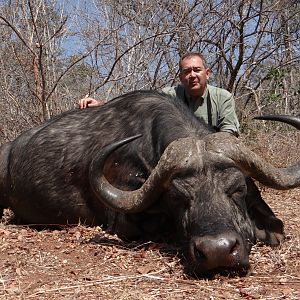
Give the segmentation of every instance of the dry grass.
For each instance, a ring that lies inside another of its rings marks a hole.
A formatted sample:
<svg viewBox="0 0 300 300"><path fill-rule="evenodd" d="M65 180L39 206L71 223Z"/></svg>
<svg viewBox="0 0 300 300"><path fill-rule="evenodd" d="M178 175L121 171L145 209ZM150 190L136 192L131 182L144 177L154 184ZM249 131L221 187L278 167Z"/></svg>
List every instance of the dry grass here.
<svg viewBox="0 0 300 300"><path fill-rule="evenodd" d="M180 258L176 253L176 249L169 245L157 244L150 242L143 244L126 244L116 237L107 234L97 227L93 228L80 226L58 230L38 230L4 223L0 223L0 251L1 255L0 268L0 299L140 299L262 299L300 299L300 189L285 191L276 191L262 187L262 193L265 199L285 224L287 239L279 248L275 249L261 245L256 245L251 252L251 269L247 276L231 278L217 276L211 280L190 278L185 272ZM242 137L249 146L277 165L283 165L300 160L299 145L299 134L287 135L278 134L257 136L254 140Z"/></svg>

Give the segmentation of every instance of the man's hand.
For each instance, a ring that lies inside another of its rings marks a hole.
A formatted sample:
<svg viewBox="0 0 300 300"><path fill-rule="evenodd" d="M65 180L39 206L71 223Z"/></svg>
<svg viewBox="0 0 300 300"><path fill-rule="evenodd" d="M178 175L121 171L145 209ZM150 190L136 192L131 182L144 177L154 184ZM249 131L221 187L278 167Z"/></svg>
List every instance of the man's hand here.
<svg viewBox="0 0 300 300"><path fill-rule="evenodd" d="M88 108L91 107L95 107L100 106L106 103L106 101L104 100L97 100L93 98L87 97L80 99L79 102L79 108L82 109Z"/></svg>

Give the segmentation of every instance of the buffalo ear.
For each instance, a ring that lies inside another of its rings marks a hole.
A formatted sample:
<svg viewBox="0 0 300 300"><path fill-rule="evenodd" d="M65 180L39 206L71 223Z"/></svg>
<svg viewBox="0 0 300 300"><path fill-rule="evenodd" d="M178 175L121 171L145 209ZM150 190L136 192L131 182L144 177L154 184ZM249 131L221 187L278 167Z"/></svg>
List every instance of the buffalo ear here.
<svg viewBox="0 0 300 300"><path fill-rule="evenodd" d="M249 216L253 223L255 230L256 238L260 241L268 245L273 246L277 246L282 243L285 237L284 232L284 227L283 223L280 219L276 217L272 210L262 198L259 190L251 178L246 178L248 192L246 198L246 203Z"/></svg>

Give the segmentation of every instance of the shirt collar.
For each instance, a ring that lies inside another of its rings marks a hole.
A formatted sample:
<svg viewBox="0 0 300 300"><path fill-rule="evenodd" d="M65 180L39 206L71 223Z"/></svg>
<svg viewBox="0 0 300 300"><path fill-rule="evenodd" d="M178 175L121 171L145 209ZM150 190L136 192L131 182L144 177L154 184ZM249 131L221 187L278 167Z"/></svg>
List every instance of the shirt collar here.
<svg viewBox="0 0 300 300"><path fill-rule="evenodd" d="M203 95L195 98L192 98L186 91L185 89L184 91L185 97L187 102L189 103L196 100L196 101L198 100L199 101L203 101L203 102L207 99L208 91L208 86L207 84L205 91ZM184 90L184 87L183 88Z"/></svg>

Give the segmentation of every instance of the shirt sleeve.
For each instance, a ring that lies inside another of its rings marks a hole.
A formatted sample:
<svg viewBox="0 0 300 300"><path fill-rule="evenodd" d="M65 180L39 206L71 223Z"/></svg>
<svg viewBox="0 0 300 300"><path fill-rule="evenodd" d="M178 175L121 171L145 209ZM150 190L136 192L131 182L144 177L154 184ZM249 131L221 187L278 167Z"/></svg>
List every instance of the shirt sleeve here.
<svg viewBox="0 0 300 300"><path fill-rule="evenodd" d="M226 91L226 95L223 95L219 104L220 104L219 109L219 114L218 118L217 127L220 131L228 132L232 133L236 135L239 135L239 127L240 127L238 119L236 114L235 107L235 103L234 98L232 94Z"/></svg>

